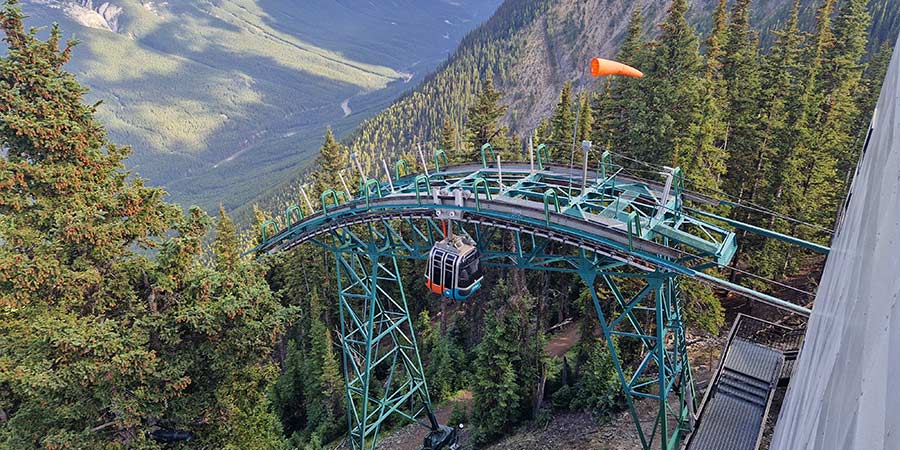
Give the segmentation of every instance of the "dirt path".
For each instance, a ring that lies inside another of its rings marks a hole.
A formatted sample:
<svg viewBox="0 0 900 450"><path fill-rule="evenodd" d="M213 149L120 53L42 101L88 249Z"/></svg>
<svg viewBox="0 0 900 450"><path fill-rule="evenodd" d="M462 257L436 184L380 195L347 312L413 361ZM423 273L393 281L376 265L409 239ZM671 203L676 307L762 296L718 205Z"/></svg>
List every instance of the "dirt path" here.
<svg viewBox="0 0 900 450"><path fill-rule="evenodd" d="M545 350L548 355L552 357L561 357L580 341L581 337L580 323L576 322L572 322L565 325L552 334L545 346Z"/></svg>
<svg viewBox="0 0 900 450"><path fill-rule="evenodd" d="M427 433L426 428L416 425L408 425L384 437L378 444L378 449L383 450L420 450L423 441ZM444 424L448 424L451 415L454 408L457 403L463 403L467 411L471 412L472 408L472 391L461 391L452 399L445 402L435 410L435 415L439 423ZM461 437L460 442L468 442L468 430L465 425L460 434Z"/></svg>

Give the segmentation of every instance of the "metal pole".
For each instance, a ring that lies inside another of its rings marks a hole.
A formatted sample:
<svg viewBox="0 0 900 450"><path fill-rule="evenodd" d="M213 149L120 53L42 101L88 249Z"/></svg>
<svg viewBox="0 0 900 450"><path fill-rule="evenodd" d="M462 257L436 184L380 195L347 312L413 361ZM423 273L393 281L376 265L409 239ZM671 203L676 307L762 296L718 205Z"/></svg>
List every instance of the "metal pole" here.
<svg viewBox="0 0 900 450"><path fill-rule="evenodd" d="M533 136L529 136L528 143L529 150L530 164L530 168L531 172L534 172L534 153L533 140Z"/></svg>
<svg viewBox="0 0 900 450"><path fill-rule="evenodd" d="M418 152L421 160L426 177L430 177L427 167L427 163L421 148L421 144L417 144Z"/></svg>
<svg viewBox="0 0 900 450"><path fill-rule="evenodd" d="M496 158L497 160L497 165L498 171L499 183L501 191L503 190L505 186L504 186L502 177L502 173L501 160L499 155L498 154Z"/></svg>
<svg viewBox="0 0 900 450"><path fill-rule="evenodd" d="M345 169L341 169L338 173L339 178L345 190L348 197L348 198L353 195L349 188L348 184L345 179L343 175Z"/></svg>
<svg viewBox="0 0 900 450"><path fill-rule="evenodd" d="M305 199L306 202L310 210L310 213L313 214L315 213L315 210L303 185L302 184L299 188L301 193Z"/></svg>
<svg viewBox="0 0 900 450"><path fill-rule="evenodd" d="M583 159L583 171L582 190L581 195L583 195L586 188L588 172L588 158L590 150L591 150L592 142L587 140L582 141Z"/></svg>
<svg viewBox="0 0 900 450"><path fill-rule="evenodd" d="M392 193L395 192L395 188L393 184L388 165L386 163L385 159L382 159L383 166L388 179L390 188Z"/></svg>
<svg viewBox="0 0 900 450"><path fill-rule="evenodd" d="M363 184L369 180L364 172L356 152L352 152L354 153L351 153L351 157L355 163L356 166L360 175Z"/></svg>

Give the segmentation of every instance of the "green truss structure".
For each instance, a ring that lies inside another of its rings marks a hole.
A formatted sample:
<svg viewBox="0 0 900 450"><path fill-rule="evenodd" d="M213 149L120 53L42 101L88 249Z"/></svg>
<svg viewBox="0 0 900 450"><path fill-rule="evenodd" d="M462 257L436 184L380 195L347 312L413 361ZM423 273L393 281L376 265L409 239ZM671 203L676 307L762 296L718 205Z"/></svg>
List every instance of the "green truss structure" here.
<svg viewBox="0 0 900 450"><path fill-rule="evenodd" d="M572 273L580 276L589 290L643 449L677 449L690 429L698 401L688 360L680 280L685 276L794 313L809 315L805 308L708 274L709 269L728 266L737 250L735 230L750 231L824 253L828 248L686 207L685 203L716 205L715 199L684 191L680 169L667 169L659 182L628 175L604 153L595 173L546 163L539 147L537 164L507 163L500 167L488 166L490 145L484 145L481 164L443 165L447 158L439 151L430 172L409 175L406 162L399 161L385 182L366 177L357 196L331 190L321 194L321 209L305 217L299 205L287 209L282 230L274 220L262 225L263 242L253 251L274 254L310 242L334 254L340 301L341 331L350 447L355 450L375 449L380 429L390 419L398 417L427 427L436 443L450 433L434 416L397 259L426 260L431 246L443 237L440 222L448 219L455 232L468 235L477 242L484 266ZM630 341L640 348L640 360L626 368L614 344ZM641 398L658 404L658 412L652 424L639 418L635 404Z"/></svg>

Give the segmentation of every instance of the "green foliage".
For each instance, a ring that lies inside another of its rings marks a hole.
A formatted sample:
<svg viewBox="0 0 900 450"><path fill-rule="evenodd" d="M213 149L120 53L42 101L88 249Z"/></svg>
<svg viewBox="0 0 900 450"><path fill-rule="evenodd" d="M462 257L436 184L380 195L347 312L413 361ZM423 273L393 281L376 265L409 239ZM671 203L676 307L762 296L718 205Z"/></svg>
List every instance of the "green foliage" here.
<svg viewBox="0 0 900 450"><path fill-rule="evenodd" d="M494 88L492 75L489 71L485 76L484 84L473 105L468 109L465 127L465 136L467 144L467 161L477 161L481 159L481 147L486 143L490 143L494 146L495 151L508 149L509 141L505 138L509 131L500 125L500 119L505 115L507 107L501 103L501 93ZM485 158L490 158L489 153ZM486 162L490 164L491 160Z"/></svg>
<svg viewBox="0 0 900 450"><path fill-rule="evenodd" d="M324 450L327 448L322 444L321 439L317 434L313 434L308 443L304 444L301 450Z"/></svg>
<svg viewBox="0 0 900 450"><path fill-rule="evenodd" d="M464 381L461 377L461 373L466 366L466 355L448 336L438 336L437 341L428 353L428 359L425 368L426 377L428 381L432 400L438 402L449 397L460 389Z"/></svg>
<svg viewBox="0 0 900 450"><path fill-rule="evenodd" d="M596 103L594 115L601 119L596 121L593 133L593 140L611 150L629 152L643 144L643 137L648 132L647 127L646 99L640 80L626 77L614 80L610 79L604 94ZM644 68L646 53L642 25L644 19L641 8L637 6L632 14L626 36L617 56L617 60L640 69Z"/></svg>
<svg viewBox="0 0 900 450"><path fill-rule="evenodd" d="M586 409L601 415L605 415L619 410L625 406L625 398L617 372L615 368L611 352L607 349L604 341L586 340L579 345L588 347L586 351L587 357L581 368L579 379L574 385L572 398L570 406L573 410Z"/></svg>
<svg viewBox="0 0 900 450"><path fill-rule="evenodd" d="M462 401L455 402L450 416L446 425L452 427L456 427L462 424L466 424L469 420L468 416L468 412L465 403Z"/></svg>
<svg viewBox="0 0 900 450"><path fill-rule="evenodd" d="M563 86L555 109L550 119L549 138L555 144L548 147L556 150L555 155L553 151L549 154L551 159L559 159L569 155L569 149L575 130L575 113L573 110L573 101L572 82L567 82Z"/></svg>
<svg viewBox="0 0 900 450"><path fill-rule="evenodd" d="M590 140L594 122L593 113L590 100L590 95L583 91L579 104L579 110L581 115L578 121L578 132L576 136L576 141L580 142L586 140Z"/></svg>
<svg viewBox="0 0 900 450"><path fill-rule="evenodd" d="M61 32L55 26L46 42L25 29L15 2L8 2L0 12L8 52L0 61L0 146L8 151L0 161L0 300L0 374L1 407L8 418L0 426L0 448L157 448L147 434L161 425L193 430L199 446L209 448L281 448L281 430L263 394L277 373L267 354L295 311L278 305L263 278L264 269L255 262L232 260L236 243L225 216L219 219L220 235L214 247L216 270L205 266L204 240L211 220L196 207L186 216L162 201L163 192L129 176L122 164L130 149L111 144L94 116L95 109L82 103L86 91L61 67L70 59L73 42L59 49Z"/></svg>
<svg viewBox="0 0 900 450"><path fill-rule="evenodd" d="M576 394L576 390L571 386L564 384L552 394L551 399L553 406L558 409L565 410L569 410L572 406Z"/></svg>
<svg viewBox="0 0 900 450"><path fill-rule="evenodd" d="M319 156L316 160L317 170L312 178L314 181L314 187L309 194L313 197L309 200L320 208L320 197L323 192L329 189L343 191L344 189L340 181L339 172L347 168L350 160L347 150L336 141L334 136L330 127L326 131L323 144L319 151ZM345 180L349 183L354 179L352 173L349 173L344 176Z"/></svg>
<svg viewBox="0 0 900 450"><path fill-rule="evenodd" d="M303 448L303 443L319 438L327 441L338 437L345 429L345 395L343 378L338 361L331 332L323 318L325 312L318 294L314 289L306 297L306 314L297 326L304 332L287 343L286 355L283 371L272 391L273 402L286 432L297 447Z"/></svg>
<svg viewBox="0 0 900 450"><path fill-rule="evenodd" d="M541 368L544 363L543 336L530 319L534 305L527 293L512 291L502 278L492 292L491 305L496 312L485 317L483 338L475 349L474 370L472 383L473 403L472 421L477 427L473 435L473 441L478 445L486 444L501 436L523 420L531 417L533 410L532 398L534 388L539 381Z"/></svg>
<svg viewBox="0 0 900 450"><path fill-rule="evenodd" d="M461 149L459 132L449 119L445 120L441 133L439 148L445 151L449 158L451 163L463 162L466 157L465 152Z"/></svg>
<svg viewBox="0 0 900 450"><path fill-rule="evenodd" d="M223 207L220 207L218 219L216 223L216 236L213 245L213 253L215 257L215 266L218 271L234 271L239 263L239 259L241 255L240 242L235 226L231 218L228 216Z"/></svg>
<svg viewBox="0 0 900 450"><path fill-rule="evenodd" d="M486 333L476 352L473 394L474 401L473 422L478 425L474 439L476 443L483 444L495 439L509 431L513 425L522 419L524 394L518 381L517 365L521 360L520 349L513 337L515 324L513 319L505 317L496 318L489 316L486 320Z"/></svg>
<svg viewBox="0 0 900 450"><path fill-rule="evenodd" d="M330 331L321 317L322 311L317 294L314 290L310 298L310 306L309 347L305 356L306 362L304 385L307 414L307 429L312 430L320 436L333 437L339 432L334 425L343 417L344 403L344 389L342 377L334 350L334 343Z"/></svg>
<svg viewBox="0 0 900 450"><path fill-rule="evenodd" d="M692 327L705 331L714 335L718 334L721 328L725 323L725 311L719 299L712 291L709 287L694 280L689 280L685 279L680 284L683 296L684 313L687 323Z"/></svg>

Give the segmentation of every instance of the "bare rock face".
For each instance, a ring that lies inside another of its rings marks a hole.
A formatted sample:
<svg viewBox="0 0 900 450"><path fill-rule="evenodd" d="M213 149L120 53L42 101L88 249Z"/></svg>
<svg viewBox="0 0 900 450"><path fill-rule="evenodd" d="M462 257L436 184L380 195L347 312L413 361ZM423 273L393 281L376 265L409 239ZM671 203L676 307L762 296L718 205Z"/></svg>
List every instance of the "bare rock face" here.
<svg viewBox="0 0 900 450"><path fill-rule="evenodd" d="M92 0L33 0L33 3L40 4L53 9L60 9L70 18L83 26L115 32L119 32L119 27L118 20L123 12L123 8L113 2L106 1L102 2L95 2Z"/></svg>

